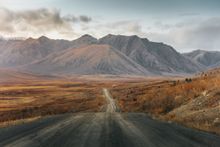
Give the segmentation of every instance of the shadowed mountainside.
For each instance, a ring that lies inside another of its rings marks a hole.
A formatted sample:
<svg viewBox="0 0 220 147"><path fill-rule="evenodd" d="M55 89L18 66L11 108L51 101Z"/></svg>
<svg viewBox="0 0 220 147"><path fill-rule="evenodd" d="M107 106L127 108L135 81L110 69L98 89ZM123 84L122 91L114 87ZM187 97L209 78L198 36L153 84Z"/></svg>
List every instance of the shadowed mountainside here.
<svg viewBox="0 0 220 147"><path fill-rule="evenodd" d="M219 67L220 63L220 52L216 51L210 51L200 50L196 50L188 53L182 54L185 56L191 59L196 62L197 62L202 65L208 68L217 67Z"/></svg>
<svg viewBox="0 0 220 147"><path fill-rule="evenodd" d="M92 43L95 39L90 36L86 35L85 35L74 41L60 40L56 40L50 39L44 36L41 37L37 39L29 38L25 40L5 40L0 41L0 67L14 67L22 65L28 64L37 60L40 60L52 53L62 51L69 48L74 48L84 46Z"/></svg>
<svg viewBox="0 0 220 147"><path fill-rule="evenodd" d="M69 75L70 74L127 74L134 75L138 74L149 75L171 75L195 73L199 72L205 69L205 66L198 62L177 52L175 49L168 45L161 43L152 42L145 38L141 38L137 36L110 35L97 39L89 35L85 35L73 41L61 40L54 40L43 36L37 39L29 38L25 40L0 40L0 68L16 68L22 70L27 70L31 72L35 72L42 74L47 74L56 75L61 73ZM104 46L109 45L108 50ZM111 53L111 57L107 55ZM95 44L95 46L89 46ZM117 53L117 59L115 58ZM88 46L86 50L84 49ZM69 54L74 56L67 55Z"/></svg>
<svg viewBox="0 0 220 147"><path fill-rule="evenodd" d="M152 71L157 74L162 72L167 73L191 73L196 72L202 69L202 67L184 57L173 48L172 47L165 44L161 43L152 42L145 38L140 38L137 36L133 36L113 35L108 35L100 39L100 43L103 43L108 44L114 47L120 51L125 54L136 62L144 67L149 70Z"/></svg>
<svg viewBox="0 0 220 147"><path fill-rule="evenodd" d="M61 52L55 53L52 54L42 60L29 65L24 67L24 69L35 72L40 73L48 74L52 73L67 74L123 74L138 74L136 75L145 74L150 74L150 72L148 71L140 65L136 63L132 60L117 50L108 45L90 45L84 47L78 48L68 49Z"/></svg>

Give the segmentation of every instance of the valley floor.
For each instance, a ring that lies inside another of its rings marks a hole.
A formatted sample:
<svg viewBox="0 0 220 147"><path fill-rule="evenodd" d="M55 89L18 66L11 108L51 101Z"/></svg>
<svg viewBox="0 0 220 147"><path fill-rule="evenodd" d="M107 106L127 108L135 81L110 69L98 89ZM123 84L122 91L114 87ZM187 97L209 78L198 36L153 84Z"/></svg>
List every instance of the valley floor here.
<svg viewBox="0 0 220 147"><path fill-rule="evenodd" d="M216 146L215 141L220 142L219 137L212 134L201 132L202 131L218 134L220 134L220 120L219 116L220 112L220 96L219 92L220 76L213 74L208 76L198 75L197 77L187 78L171 77L149 78L143 77L100 76L94 77L71 77L67 80L34 80L34 82L26 81L14 83L0 83L0 119L1 125L0 134L0 138L2 145L20 144L29 146L37 141L50 145L57 144L56 140L62 141L62 139L71 134L76 138L81 136L87 146L90 143L88 135L94 135L97 142L101 142L107 146L120 146L120 142L124 145L128 146L134 144L139 144L134 141L139 140L140 145L161 146L155 141L158 140L164 144L169 143L169 146L175 146L179 142L186 146L208 146L212 145L210 141L214 142L213 146ZM111 142L113 134L110 130L120 130L120 132L115 131L117 137L113 139L116 142ZM73 139L68 141L67 146L78 142ZM106 137L103 141L98 141L99 139L103 140L103 131ZM172 124L158 121L173 122ZM153 120L148 117L157 118L157 120ZM59 127L54 130L54 125ZM68 128L73 131L68 133ZM126 137L131 139L126 142ZM152 138L146 142L146 138ZM136 136L141 137L137 140ZM185 126L186 128L179 126L180 125ZM97 129L93 128L97 126Z"/></svg>
<svg viewBox="0 0 220 147"><path fill-rule="evenodd" d="M31 146L48 147L50 146L57 147L61 146L66 147L100 147L107 146L108 147L144 147L148 146L153 147L162 147L166 146L173 147L212 147L216 147L220 146L220 137L215 135L186 128L173 124L153 120L143 113L119 113L115 102L107 89L103 89L103 93L107 103L106 108L106 112L92 113L82 113L66 114L48 117L29 123L0 129L0 146L6 146L27 147Z"/></svg>

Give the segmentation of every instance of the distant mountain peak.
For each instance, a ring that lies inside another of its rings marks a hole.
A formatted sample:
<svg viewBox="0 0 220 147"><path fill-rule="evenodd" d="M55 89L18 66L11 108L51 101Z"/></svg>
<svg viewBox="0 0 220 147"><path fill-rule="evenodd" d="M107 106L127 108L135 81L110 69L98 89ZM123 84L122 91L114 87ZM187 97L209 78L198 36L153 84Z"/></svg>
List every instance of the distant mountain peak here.
<svg viewBox="0 0 220 147"><path fill-rule="evenodd" d="M92 36L93 35L86 34L77 39L83 39L92 40L96 40L98 39Z"/></svg>
<svg viewBox="0 0 220 147"><path fill-rule="evenodd" d="M183 54L192 60L197 62L209 68L215 66L215 64L218 64L219 66L220 60L220 52L218 51L210 51L198 49L199 50L195 50L191 52Z"/></svg>
<svg viewBox="0 0 220 147"><path fill-rule="evenodd" d="M72 43L76 45L76 47L83 46L91 44L97 43L98 40L94 37L88 34L86 34L82 36L77 39L72 41Z"/></svg>
<svg viewBox="0 0 220 147"><path fill-rule="evenodd" d="M61 40L54 40L50 39L45 36L36 39L30 38L16 42L14 41L1 42L0 49L0 67L18 67L25 66L29 69L34 71L41 72L47 71L48 74L53 73L63 73L91 74L95 73L116 74L138 74L142 73L148 75L150 72L158 75L169 73L173 74L182 73L195 73L204 69L202 64L188 58L175 51L175 49L168 45L150 41L146 38L142 38L136 35L127 36L123 35L116 35L110 34L98 40L89 34L86 34L73 41ZM214 62L207 62L208 65L213 65L216 61L220 61L217 53L213 53L213 57L208 54L204 56L198 56ZM31 66L26 66L29 62Z"/></svg>
<svg viewBox="0 0 220 147"><path fill-rule="evenodd" d="M207 52L207 51L200 49L196 49L198 50L194 50L193 52Z"/></svg>
<svg viewBox="0 0 220 147"><path fill-rule="evenodd" d="M30 37L25 40L26 41L31 41L36 40L34 38Z"/></svg>
<svg viewBox="0 0 220 147"><path fill-rule="evenodd" d="M135 35L129 35L131 36L123 35L119 35L109 34L104 37L124 37L131 38L129 37L141 38L139 36Z"/></svg>
<svg viewBox="0 0 220 147"><path fill-rule="evenodd" d="M199 49L192 52L205 53L219 53L219 51L211 51Z"/></svg>
<svg viewBox="0 0 220 147"><path fill-rule="evenodd" d="M94 38L92 35L88 34L85 34L80 37L87 37Z"/></svg>
<svg viewBox="0 0 220 147"><path fill-rule="evenodd" d="M100 39L107 38L116 38L120 39L118 38L122 39L127 38L125 39L133 40L138 39L136 40L140 39L140 40L149 42L150 41L146 38L142 38L137 35L129 35L131 36L123 35L119 35L109 34Z"/></svg>
<svg viewBox="0 0 220 147"><path fill-rule="evenodd" d="M49 38L45 36L42 36L38 38L38 40L44 42L50 40Z"/></svg>

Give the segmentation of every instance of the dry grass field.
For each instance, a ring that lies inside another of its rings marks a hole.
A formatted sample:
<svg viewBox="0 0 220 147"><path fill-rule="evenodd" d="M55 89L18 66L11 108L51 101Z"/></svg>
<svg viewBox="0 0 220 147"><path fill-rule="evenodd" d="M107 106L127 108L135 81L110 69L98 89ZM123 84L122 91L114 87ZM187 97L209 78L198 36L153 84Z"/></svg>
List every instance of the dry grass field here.
<svg viewBox="0 0 220 147"><path fill-rule="evenodd" d="M205 73L200 74L191 78L173 79L157 81L149 83L150 82L144 82L125 84L122 83L118 85L111 88L111 92L114 98L116 98L118 103L120 107L123 112L145 112L152 116L163 120L176 122L186 126L207 131L215 133L220 134L220 74L220 70L212 70L212 71Z"/></svg>
<svg viewBox="0 0 220 147"><path fill-rule="evenodd" d="M128 84L130 83L143 81L143 78L136 77L134 78L128 77L124 77L116 76L118 77L106 76L80 76L76 77L71 77L67 80L65 79L53 80L55 79L45 80L39 77L39 80L31 78L27 80L23 78L15 80L14 81L10 79L0 83L0 124L13 124L25 120L29 120L33 118L39 118L45 116L57 114L76 112L96 112L105 111L106 101L103 95L102 88L111 88L120 83ZM149 79L144 79L146 81L155 81L151 78Z"/></svg>
<svg viewBox="0 0 220 147"><path fill-rule="evenodd" d="M24 83L20 84L0 85L0 122L16 120L17 119L23 119L32 117L36 117L55 114L65 113L72 112L101 111L105 103L99 83L74 82L55 81L51 82L36 82L32 84L29 83L25 84Z"/></svg>
<svg viewBox="0 0 220 147"><path fill-rule="evenodd" d="M214 70L209 72L200 74L196 76L188 78L160 78L149 78L137 77L133 78L129 77L107 77L103 76L97 77L71 77L71 80L45 80L39 81L35 80L31 82L4 83L0 84L0 122L3 124L10 122L15 123L21 120L34 120L44 116L75 112L99 112L105 110L106 102L102 92L102 88L108 88L119 106L122 112L144 112L158 119L175 122L186 126L214 133L220 134L220 70Z"/></svg>

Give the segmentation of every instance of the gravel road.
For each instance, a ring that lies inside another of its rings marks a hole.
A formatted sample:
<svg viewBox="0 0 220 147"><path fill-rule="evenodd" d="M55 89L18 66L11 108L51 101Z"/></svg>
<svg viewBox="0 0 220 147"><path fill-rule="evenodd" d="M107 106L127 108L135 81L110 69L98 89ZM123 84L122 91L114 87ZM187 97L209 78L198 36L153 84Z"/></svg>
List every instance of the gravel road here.
<svg viewBox="0 0 220 147"><path fill-rule="evenodd" d="M43 118L39 120L20 125L12 126L5 128L0 128L0 146L13 147L220 147L220 136L194 130L174 124L153 120L143 113L119 113L118 108L108 89L103 89L103 93L106 98L107 104L106 112L94 113L76 113L52 116Z"/></svg>

